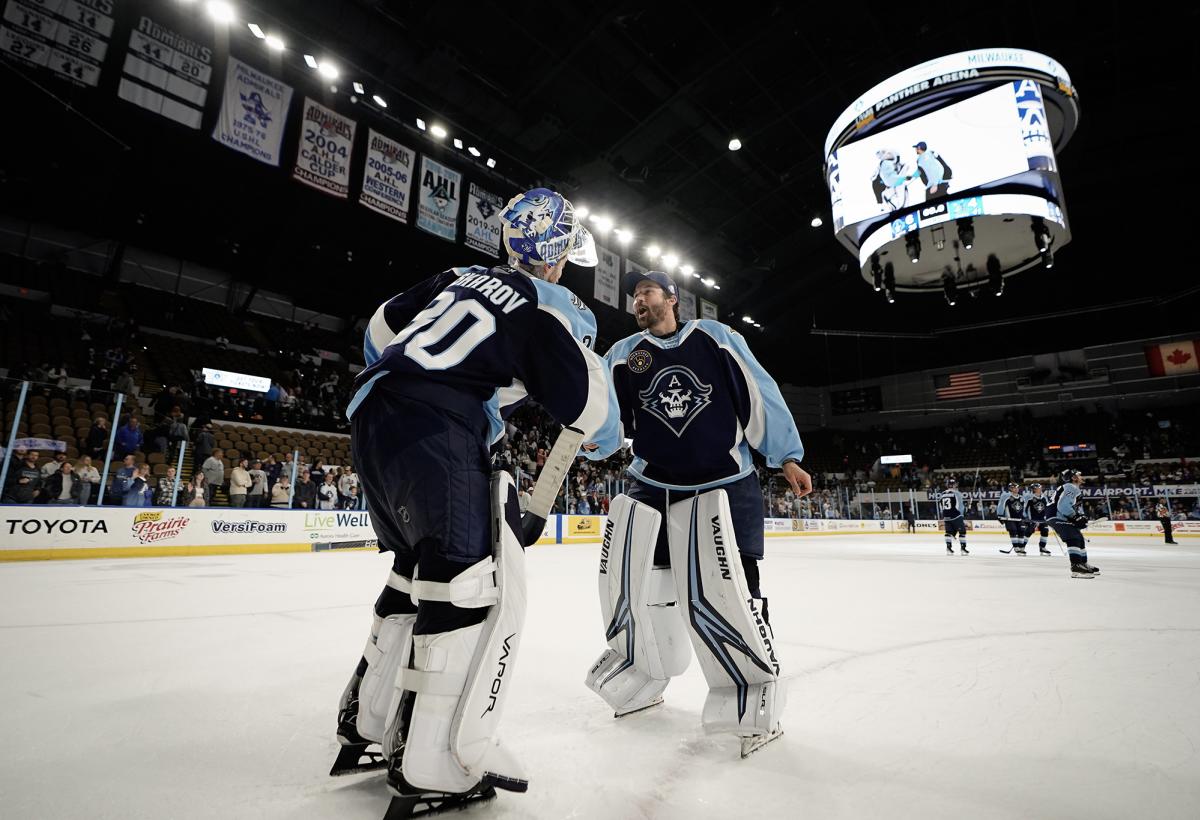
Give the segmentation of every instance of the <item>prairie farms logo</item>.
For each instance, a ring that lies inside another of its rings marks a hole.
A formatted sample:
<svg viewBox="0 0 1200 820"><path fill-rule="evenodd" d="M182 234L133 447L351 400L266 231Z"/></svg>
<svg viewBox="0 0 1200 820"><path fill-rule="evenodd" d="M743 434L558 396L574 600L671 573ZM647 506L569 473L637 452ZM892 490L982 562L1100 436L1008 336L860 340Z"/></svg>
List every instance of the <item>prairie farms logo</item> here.
<svg viewBox="0 0 1200 820"><path fill-rule="evenodd" d="M142 544L152 543L172 538L181 533L190 520L187 516L179 516L165 517L162 511L138 513L134 518L131 530L132 535Z"/></svg>

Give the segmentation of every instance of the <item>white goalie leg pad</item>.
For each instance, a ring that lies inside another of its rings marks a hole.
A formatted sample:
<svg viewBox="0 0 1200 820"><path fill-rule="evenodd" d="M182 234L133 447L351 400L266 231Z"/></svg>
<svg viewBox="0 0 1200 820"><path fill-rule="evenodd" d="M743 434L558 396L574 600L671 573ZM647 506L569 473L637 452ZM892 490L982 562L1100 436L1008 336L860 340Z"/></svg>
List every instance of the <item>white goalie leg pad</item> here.
<svg viewBox="0 0 1200 820"><path fill-rule="evenodd" d="M602 621L609 647L590 668L585 683L606 700L618 716L656 703L670 679L686 670L691 654L686 630L676 605L674 580L670 568L653 568L653 557L662 517L657 510L622 494L612 500L601 549L598 582Z"/></svg>
<svg viewBox="0 0 1200 820"><path fill-rule="evenodd" d="M709 732L731 732L744 736L765 734L775 730L786 701L785 688L780 679L772 632L762 616L761 607L749 593L736 542L726 492L718 488L670 505L669 543L679 602L683 603L692 643L710 690L703 712L703 725Z"/></svg>
<svg viewBox="0 0 1200 820"><path fill-rule="evenodd" d="M368 665L359 689L359 709L356 725L358 733L365 739L381 743L389 716L391 715L398 670L408 664L415 613L402 613L381 618L376 615L371 637L362 653ZM411 593L411 581L392 571L386 585L401 592Z"/></svg>
<svg viewBox="0 0 1200 820"><path fill-rule="evenodd" d="M523 769L500 743L496 732L511 685L526 609L526 584L519 512L512 477L500 472L492 478L494 555L485 561L477 563L446 584L414 581L413 592L420 600L443 600L464 608L490 607L484 622L450 632L413 636L413 667L400 669L400 688L416 692L403 755L403 776L416 788L454 793L467 791L485 779L499 787L523 792L528 784Z"/></svg>

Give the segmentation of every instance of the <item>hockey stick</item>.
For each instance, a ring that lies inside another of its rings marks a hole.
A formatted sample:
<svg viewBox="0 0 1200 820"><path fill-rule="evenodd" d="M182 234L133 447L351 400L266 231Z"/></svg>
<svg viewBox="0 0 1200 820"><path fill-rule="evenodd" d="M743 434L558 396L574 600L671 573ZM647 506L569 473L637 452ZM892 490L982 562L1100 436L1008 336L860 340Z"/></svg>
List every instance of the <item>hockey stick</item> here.
<svg viewBox="0 0 1200 820"><path fill-rule="evenodd" d="M584 438L583 431L567 426L562 430L545 461L542 469L538 476L529 506L522 518L522 531L524 543L527 547L537 541L541 534L567 472L577 455Z"/></svg>

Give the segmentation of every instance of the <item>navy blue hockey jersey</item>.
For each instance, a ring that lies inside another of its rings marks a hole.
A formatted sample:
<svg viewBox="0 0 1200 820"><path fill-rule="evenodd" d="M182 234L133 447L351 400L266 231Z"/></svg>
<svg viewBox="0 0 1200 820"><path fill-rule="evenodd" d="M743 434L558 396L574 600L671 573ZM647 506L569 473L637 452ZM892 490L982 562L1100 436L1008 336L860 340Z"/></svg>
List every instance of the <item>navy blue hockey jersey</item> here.
<svg viewBox="0 0 1200 820"><path fill-rule="evenodd" d="M694 319L683 324L675 335L660 339L644 331L614 343L605 357L611 368L625 432L633 440L630 473L647 484L670 489L703 489L741 478L753 471L750 447L763 454L769 467L779 468L785 459L802 460L804 452L797 428L776 384L752 355L743 337L720 322Z"/></svg>
<svg viewBox="0 0 1200 820"><path fill-rule="evenodd" d="M940 513L942 518L946 520L952 520L963 517L965 509L964 499L962 493L956 489L946 489L941 492L938 499Z"/></svg>
<svg viewBox="0 0 1200 820"><path fill-rule="evenodd" d="M561 423L581 429L600 448L584 455L595 460L613 454L621 445L620 421L611 381L603 361L592 350L596 329L595 318L588 307L566 289L505 266L492 267L454 268L430 278L383 304L371 319L363 339L367 368L355 378L356 391L346 414L350 417L380 379L402 380L404 393L419 399L427 392L433 405L450 390L459 395L476 422L486 422L491 444L503 437L503 419L530 396Z"/></svg>

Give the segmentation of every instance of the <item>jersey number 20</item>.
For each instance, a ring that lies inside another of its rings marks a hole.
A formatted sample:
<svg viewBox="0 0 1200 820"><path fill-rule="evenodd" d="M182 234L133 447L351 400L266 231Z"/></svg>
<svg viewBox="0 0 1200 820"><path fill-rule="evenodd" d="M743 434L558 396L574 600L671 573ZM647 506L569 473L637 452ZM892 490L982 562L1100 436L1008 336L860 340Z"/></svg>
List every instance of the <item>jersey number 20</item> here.
<svg viewBox="0 0 1200 820"><path fill-rule="evenodd" d="M405 354L427 370L445 370L459 364L481 343L496 332L496 318L482 303L469 298L456 302L453 293L441 292L429 306L416 315L406 328L389 343L405 345ZM466 318L472 319L470 323L449 346L436 353L429 352L462 326Z"/></svg>

